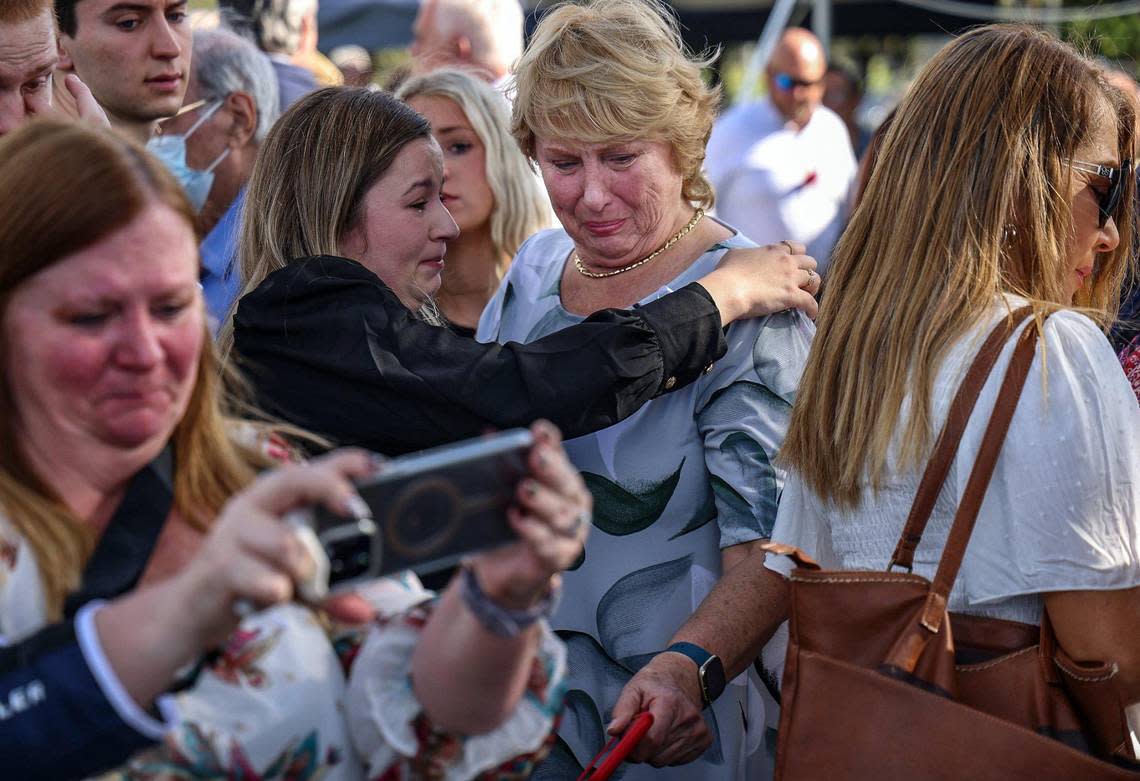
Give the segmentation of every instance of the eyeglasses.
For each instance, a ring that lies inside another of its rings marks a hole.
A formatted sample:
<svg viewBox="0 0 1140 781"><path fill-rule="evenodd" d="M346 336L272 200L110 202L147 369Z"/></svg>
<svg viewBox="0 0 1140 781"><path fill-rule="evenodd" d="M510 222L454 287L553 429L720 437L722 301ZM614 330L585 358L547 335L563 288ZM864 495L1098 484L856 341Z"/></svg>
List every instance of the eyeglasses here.
<svg viewBox="0 0 1140 781"><path fill-rule="evenodd" d="M811 81L797 79L786 73L779 72L774 75L775 86L780 90L787 93L796 87L811 87L819 84L822 79L818 79Z"/></svg>
<svg viewBox="0 0 1140 781"><path fill-rule="evenodd" d="M1093 192L1097 196L1099 211L1098 227L1103 228L1110 217L1114 217L1122 196L1124 183L1131 174L1132 170L1132 160L1123 160L1119 169L1093 163L1071 160L1067 164L1076 170L1093 174L1108 180L1110 184L1109 188L1104 192L1094 188Z"/></svg>

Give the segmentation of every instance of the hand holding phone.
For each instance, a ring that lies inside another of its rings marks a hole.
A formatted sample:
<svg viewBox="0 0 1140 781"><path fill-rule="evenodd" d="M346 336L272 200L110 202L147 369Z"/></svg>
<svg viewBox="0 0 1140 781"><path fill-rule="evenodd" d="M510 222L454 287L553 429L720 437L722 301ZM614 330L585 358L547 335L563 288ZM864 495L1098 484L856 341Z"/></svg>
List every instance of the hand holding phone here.
<svg viewBox="0 0 1140 781"><path fill-rule="evenodd" d="M566 457L557 428L542 420L525 430L514 430L388 461L378 475L357 485L362 504L351 518L317 507L290 514L286 520L293 525L318 564L316 574L297 586L302 601L317 603L328 593L328 585L339 591L396 571L431 572L478 553L469 560L477 567L482 588L508 605L533 593L548 593L552 577L579 559L590 527L591 498L580 475Z"/></svg>
<svg viewBox="0 0 1140 781"><path fill-rule="evenodd" d="M517 536L507 520L507 509L514 499L517 485L527 472L526 457L535 439L528 430L517 429L390 460L376 477L358 484L358 491L369 511L348 519L319 506L290 514L286 520L297 528L299 536L317 562L317 574L298 587L303 600L317 602L331 589L342 589L405 569L425 573L451 566L470 553L512 542Z"/></svg>
<svg viewBox="0 0 1140 781"><path fill-rule="evenodd" d="M650 712L644 711L635 718L623 735L613 737L593 759L576 781L603 781L609 778L617 767L622 764L653 724L654 718Z"/></svg>

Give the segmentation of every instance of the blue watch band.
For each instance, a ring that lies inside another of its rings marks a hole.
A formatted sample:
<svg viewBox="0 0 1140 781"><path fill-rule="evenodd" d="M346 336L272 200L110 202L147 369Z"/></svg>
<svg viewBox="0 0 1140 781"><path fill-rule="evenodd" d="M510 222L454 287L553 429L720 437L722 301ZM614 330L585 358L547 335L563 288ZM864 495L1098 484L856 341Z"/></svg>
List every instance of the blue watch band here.
<svg viewBox="0 0 1140 781"><path fill-rule="evenodd" d="M723 692L726 685L725 673L721 660L715 655L703 648L693 643L687 642L677 642L669 646L665 651L679 653L691 659L698 666L698 680L700 685L704 707L711 705Z"/></svg>
<svg viewBox="0 0 1140 781"><path fill-rule="evenodd" d="M669 646L665 651L669 651L683 654L693 660L700 669L713 654L701 647L693 643L685 642L677 642Z"/></svg>

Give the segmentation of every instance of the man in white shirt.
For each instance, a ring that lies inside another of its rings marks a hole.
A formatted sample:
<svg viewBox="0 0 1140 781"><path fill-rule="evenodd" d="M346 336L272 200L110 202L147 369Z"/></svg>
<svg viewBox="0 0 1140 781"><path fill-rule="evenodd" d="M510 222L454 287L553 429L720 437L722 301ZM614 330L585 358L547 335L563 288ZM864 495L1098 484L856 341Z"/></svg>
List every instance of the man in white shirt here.
<svg viewBox="0 0 1140 781"><path fill-rule="evenodd" d="M706 171L716 191L716 215L762 245L788 239L803 241L823 272L845 222L848 192L857 169L846 127L834 113L821 105L827 61L821 42L810 32L797 27L784 32L766 68L768 98L732 108L715 123L707 148Z"/></svg>

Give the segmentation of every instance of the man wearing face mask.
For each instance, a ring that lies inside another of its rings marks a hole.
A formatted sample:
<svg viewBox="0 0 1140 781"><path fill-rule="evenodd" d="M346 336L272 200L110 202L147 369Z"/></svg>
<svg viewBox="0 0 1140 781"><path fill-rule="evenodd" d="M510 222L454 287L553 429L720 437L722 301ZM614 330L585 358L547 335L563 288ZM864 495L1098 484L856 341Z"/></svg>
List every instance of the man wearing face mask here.
<svg viewBox="0 0 1140 781"><path fill-rule="evenodd" d="M178 115L161 123L158 135L147 145L178 177L198 213L200 231L205 237L201 245L202 281L207 308L215 327L225 316L241 285L235 262L237 241L245 188L264 137L280 113L276 79L269 58L248 41L231 32L219 29L195 31L193 38L193 64L185 105Z"/></svg>
<svg viewBox="0 0 1140 781"><path fill-rule="evenodd" d="M857 168L846 126L833 112L821 105L825 87L826 55L818 38L806 29L792 27L783 33L766 67L767 98L734 107L717 120L709 140L705 166L716 193L717 216L761 244L790 239L803 242L819 264L819 271L824 278L827 260L845 222L848 193Z"/></svg>

